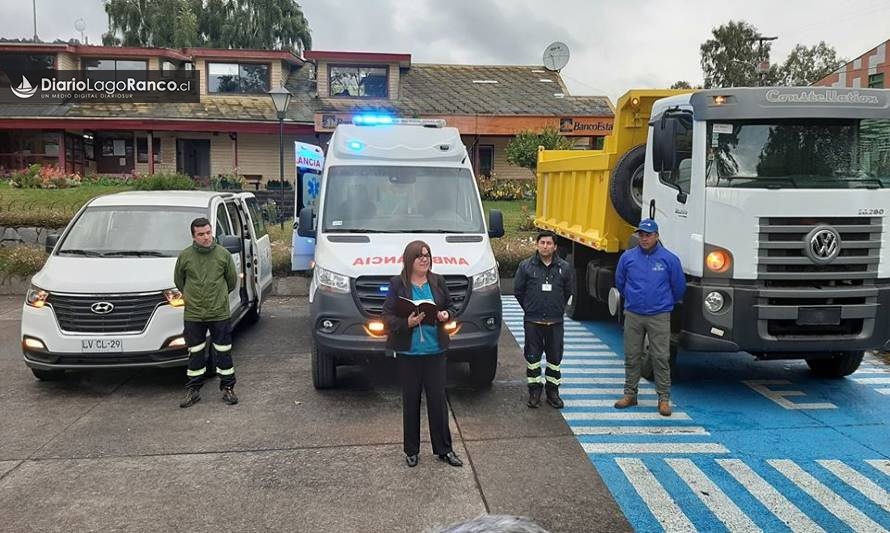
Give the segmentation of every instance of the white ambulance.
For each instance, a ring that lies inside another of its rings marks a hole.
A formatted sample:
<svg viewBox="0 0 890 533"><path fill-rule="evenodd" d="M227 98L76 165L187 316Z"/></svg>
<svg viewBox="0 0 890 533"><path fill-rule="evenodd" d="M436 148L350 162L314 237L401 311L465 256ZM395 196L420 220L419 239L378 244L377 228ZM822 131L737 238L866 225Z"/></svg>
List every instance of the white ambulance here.
<svg viewBox="0 0 890 533"><path fill-rule="evenodd" d="M179 252L191 245L190 223L201 216L210 220L218 242L232 253L239 272L236 288L228 296L233 323L258 321L264 300L271 291L272 269L270 242L254 195L195 191L160 191L156 192L127 192L94 198L80 210L60 236L50 236L45 244L50 255L42 269L33 276L22 312L21 337L25 363L39 380L61 379L65 370L131 367L161 367L186 365L188 356L183 333L183 299L173 282L174 265Z"/></svg>
<svg viewBox="0 0 890 533"><path fill-rule="evenodd" d="M313 384L317 389L336 386L336 366L385 355L386 328L380 317L390 278L402 271L401 256L408 242L421 239L429 244L433 257L433 271L444 276L459 314L450 326L452 338L447 356L452 360L469 362L472 379L478 384L489 384L494 378L497 366L497 347L502 318L498 268L488 238L503 236L502 213L492 209L487 226L468 154L456 128L445 127L442 120L400 119L378 115L358 115L351 124L338 125L328 145L318 206L301 209L298 225L298 236L315 238L314 269L309 296L313 336L312 355Z"/></svg>

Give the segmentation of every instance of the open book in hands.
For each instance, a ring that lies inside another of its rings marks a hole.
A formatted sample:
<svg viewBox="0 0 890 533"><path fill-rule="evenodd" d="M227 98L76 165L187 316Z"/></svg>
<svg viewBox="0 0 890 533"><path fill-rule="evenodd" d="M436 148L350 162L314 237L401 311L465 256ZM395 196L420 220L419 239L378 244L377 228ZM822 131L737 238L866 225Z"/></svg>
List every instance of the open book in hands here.
<svg viewBox="0 0 890 533"><path fill-rule="evenodd" d="M425 313L423 323L430 324L435 324L437 312L442 309L432 300L425 299L421 300L413 300L400 296L396 303L395 311L397 316L403 317L407 318L411 313Z"/></svg>

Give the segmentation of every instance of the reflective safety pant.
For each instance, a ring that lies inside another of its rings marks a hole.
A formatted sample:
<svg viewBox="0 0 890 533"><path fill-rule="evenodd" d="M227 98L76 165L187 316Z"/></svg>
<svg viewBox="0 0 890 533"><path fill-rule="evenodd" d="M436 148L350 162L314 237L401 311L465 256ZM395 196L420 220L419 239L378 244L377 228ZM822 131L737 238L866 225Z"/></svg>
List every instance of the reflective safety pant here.
<svg viewBox="0 0 890 533"><path fill-rule="evenodd" d="M187 388L200 388L207 376L208 369L207 346L207 332L210 331L210 342L213 352L210 362L215 362L215 371L220 377L220 388L235 386L236 381L231 353L232 341L230 320L204 322L184 321L184 337L188 347L189 355L187 374L188 379Z"/></svg>
<svg viewBox="0 0 890 533"><path fill-rule="evenodd" d="M524 355L527 362L527 379L529 388L538 388L545 384L547 388L558 388L561 382L561 376L560 365L563 354L564 336L564 330L563 323L542 324L526 321L524 325L525 340L524 347ZM541 373L542 354L546 354L546 368L542 377Z"/></svg>

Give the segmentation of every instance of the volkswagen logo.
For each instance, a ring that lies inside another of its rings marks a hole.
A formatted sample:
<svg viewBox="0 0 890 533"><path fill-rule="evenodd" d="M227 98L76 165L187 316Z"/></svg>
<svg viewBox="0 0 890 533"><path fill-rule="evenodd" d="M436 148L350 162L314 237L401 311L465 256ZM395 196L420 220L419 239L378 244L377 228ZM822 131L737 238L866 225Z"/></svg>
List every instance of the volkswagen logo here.
<svg viewBox="0 0 890 533"><path fill-rule="evenodd" d="M93 313L103 315L113 312L114 306L112 303L103 301L92 304L90 308Z"/></svg>
<svg viewBox="0 0 890 533"><path fill-rule="evenodd" d="M818 226L806 236L806 251L807 255L814 263L821 264L826 264L831 262L838 256L841 246L841 239L837 231L828 226Z"/></svg>

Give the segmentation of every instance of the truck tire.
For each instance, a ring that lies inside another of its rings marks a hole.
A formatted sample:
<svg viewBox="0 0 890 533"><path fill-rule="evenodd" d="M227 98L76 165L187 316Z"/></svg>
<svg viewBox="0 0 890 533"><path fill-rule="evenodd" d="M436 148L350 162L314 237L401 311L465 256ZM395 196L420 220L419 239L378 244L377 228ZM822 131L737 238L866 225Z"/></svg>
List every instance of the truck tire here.
<svg viewBox="0 0 890 533"><path fill-rule="evenodd" d="M837 378L841 378L849 375L855 372L859 368L864 356L864 351L856 351L854 352L841 352L830 358L816 358L806 359L807 364L811 370L812 374L820 377Z"/></svg>
<svg viewBox="0 0 890 533"><path fill-rule="evenodd" d="M317 348L313 342L311 353L311 364L313 383L315 389L326 389L333 388L336 384L336 365L334 357L330 354Z"/></svg>
<svg viewBox="0 0 890 533"><path fill-rule="evenodd" d="M574 294L570 299L566 306L565 314L574 320L587 320L592 318L593 308L595 303L592 297L587 293L586 270L586 265L579 267L575 267L574 258L573 254L569 254L566 258L570 265L573 265L575 273L575 281Z"/></svg>
<svg viewBox="0 0 890 533"><path fill-rule="evenodd" d="M647 348L643 356L641 377L654 384L654 370L651 358L649 356ZM678 376L677 365L678 346L671 342L669 363L672 382Z"/></svg>
<svg viewBox="0 0 890 533"><path fill-rule="evenodd" d="M41 381L58 381L63 379L65 374L63 370L48 370L32 368L31 371L35 378Z"/></svg>
<svg viewBox="0 0 890 533"><path fill-rule="evenodd" d="M630 225L635 226L641 221L642 206L643 176L646 146L640 145L633 148L621 157L612 174L609 189L611 202L617 213Z"/></svg>
<svg viewBox="0 0 890 533"><path fill-rule="evenodd" d="M483 350L469 361L470 379L474 386L479 387L489 387L494 380L497 371L498 351L498 346Z"/></svg>

